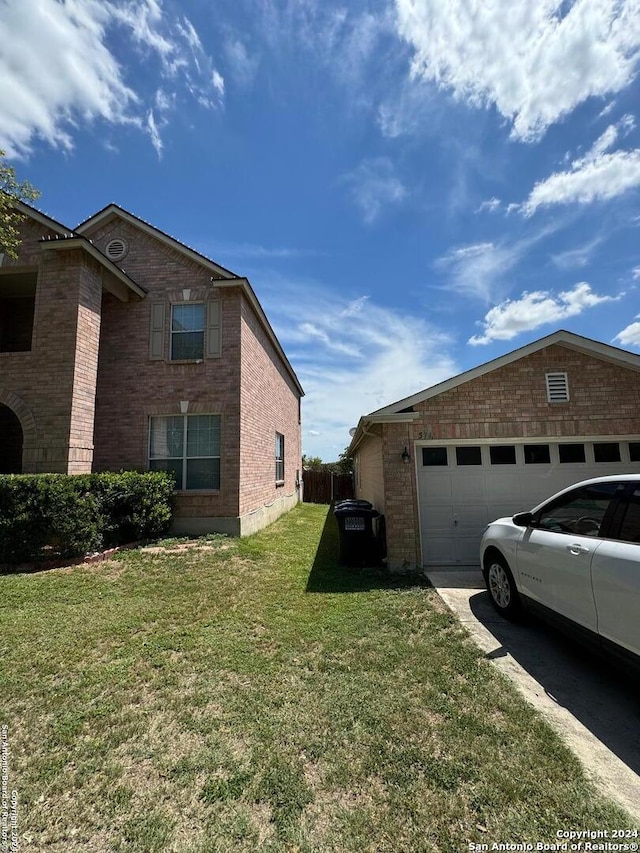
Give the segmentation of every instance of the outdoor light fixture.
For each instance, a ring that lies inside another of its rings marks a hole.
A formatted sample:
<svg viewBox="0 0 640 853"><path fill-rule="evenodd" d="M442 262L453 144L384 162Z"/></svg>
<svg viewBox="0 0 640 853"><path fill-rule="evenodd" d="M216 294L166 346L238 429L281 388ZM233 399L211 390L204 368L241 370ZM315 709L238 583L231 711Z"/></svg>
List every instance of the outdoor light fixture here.
<svg viewBox="0 0 640 853"><path fill-rule="evenodd" d="M408 464L410 461L410 455L406 445L401 455L402 461L404 464Z"/></svg>

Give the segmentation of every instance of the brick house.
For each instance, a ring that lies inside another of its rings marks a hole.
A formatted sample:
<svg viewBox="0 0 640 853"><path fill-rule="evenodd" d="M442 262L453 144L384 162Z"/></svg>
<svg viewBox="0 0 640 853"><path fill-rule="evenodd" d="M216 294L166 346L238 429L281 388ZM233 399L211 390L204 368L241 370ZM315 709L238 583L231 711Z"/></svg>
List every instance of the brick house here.
<svg viewBox="0 0 640 853"><path fill-rule="evenodd" d="M298 502L301 459L300 407L302 388L247 279L234 274L118 206L109 205L72 230L26 205L18 204L25 217L18 260L0 255L0 473L81 472L127 469L169 469L177 477L175 532L221 531L241 535L261 528Z"/></svg>
<svg viewBox="0 0 640 853"><path fill-rule="evenodd" d="M562 488L589 477L626 472L640 472L640 356L562 330L361 418L349 448L355 460L356 497L368 499L385 515L389 566L396 569L425 565L478 565L480 537L488 521L533 507Z"/></svg>

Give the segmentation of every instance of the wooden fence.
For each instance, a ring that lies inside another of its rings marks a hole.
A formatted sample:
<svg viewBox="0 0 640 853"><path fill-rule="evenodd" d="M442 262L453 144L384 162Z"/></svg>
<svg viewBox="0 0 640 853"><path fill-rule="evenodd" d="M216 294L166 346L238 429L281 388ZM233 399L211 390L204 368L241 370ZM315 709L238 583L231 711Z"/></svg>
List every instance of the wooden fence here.
<svg viewBox="0 0 640 853"><path fill-rule="evenodd" d="M330 504L331 502L354 497L353 478L351 474L335 474L325 471L303 470L303 502Z"/></svg>

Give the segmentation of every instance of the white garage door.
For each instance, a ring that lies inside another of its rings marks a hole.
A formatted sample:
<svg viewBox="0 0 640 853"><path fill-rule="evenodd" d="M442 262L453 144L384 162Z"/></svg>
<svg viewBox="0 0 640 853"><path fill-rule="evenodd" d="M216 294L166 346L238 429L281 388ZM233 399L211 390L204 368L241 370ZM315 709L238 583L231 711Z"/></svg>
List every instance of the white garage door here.
<svg viewBox="0 0 640 853"><path fill-rule="evenodd" d="M483 530L490 521L530 509L563 488L587 478L620 473L640 473L640 441L620 441L610 440L584 441L576 439L557 443L508 443L474 444L470 443L417 445L416 452L419 508L423 565L477 565L479 561L479 543Z"/></svg>

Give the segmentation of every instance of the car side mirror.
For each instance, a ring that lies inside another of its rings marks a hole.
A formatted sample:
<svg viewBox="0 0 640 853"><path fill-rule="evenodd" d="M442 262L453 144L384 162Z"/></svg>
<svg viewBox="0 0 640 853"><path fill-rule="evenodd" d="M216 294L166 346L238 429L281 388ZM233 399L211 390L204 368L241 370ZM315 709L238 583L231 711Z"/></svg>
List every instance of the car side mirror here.
<svg viewBox="0 0 640 853"><path fill-rule="evenodd" d="M531 512L522 512L517 514L512 517L512 521L516 526L523 527L529 527L532 522L533 516Z"/></svg>

